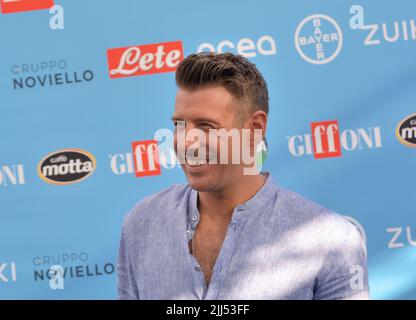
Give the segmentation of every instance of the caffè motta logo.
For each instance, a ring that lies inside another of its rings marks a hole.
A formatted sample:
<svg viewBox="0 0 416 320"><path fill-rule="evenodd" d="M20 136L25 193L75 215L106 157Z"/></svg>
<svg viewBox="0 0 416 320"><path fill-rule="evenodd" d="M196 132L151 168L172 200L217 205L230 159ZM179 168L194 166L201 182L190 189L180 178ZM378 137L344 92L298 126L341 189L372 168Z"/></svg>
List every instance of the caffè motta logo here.
<svg viewBox="0 0 416 320"><path fill-rule="evenodd" d="M335 59L341 50L343 42L343 35L341 29L336 21L332 18L323 14L314 14L303 19L298 26L295 33L295 47L302 58L309 63L319 65L328 63Z"/></svg>
<svg viewBox="0 0 416 320"><path fill-rule="evenodd" d="M408 116L399 123L396 129L396 136L399 141L400 142L405 145L411 147L416 147L416 113L415 113Z"/></svg>
<svg viewBox="0 0 416 320"><path fill-rule="evenodd" d="M76 183L82 181L93 173L96 167L96 159L92 154L82 149L73 148L75 149L62 149L48 154L41 160L38 166L38 176L44 181L52 184L63 185Z"/></svg>

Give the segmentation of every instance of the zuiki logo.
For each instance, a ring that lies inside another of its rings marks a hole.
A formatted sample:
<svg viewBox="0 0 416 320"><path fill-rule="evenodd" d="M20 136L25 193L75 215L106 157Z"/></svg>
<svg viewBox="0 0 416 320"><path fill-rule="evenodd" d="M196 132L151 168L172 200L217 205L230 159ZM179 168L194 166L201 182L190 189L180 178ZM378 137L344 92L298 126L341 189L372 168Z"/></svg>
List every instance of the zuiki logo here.
<svg viewBox="0 0 416 320"><path fill-rule="evenodd" d="M400 143L410 147L416 147L416 113L413 114L408 116L399 123L396 129L396 136Z"/></svg>
<svg viewBox="0 0 416 320"><path fill-rule="evenodd" d="M325 64L331 62L339 53L342 47L343 41L343 34L337 22L332 18L326 15L320 14L315 14L305 18L298 26L295 33L295 47L302 58L306 61L312 64Z"/></svg>
<svg viewBox="0 0 416 320"><path fill-rule="evenodd" d="M389 22L385 22L370 24L365 23L364 7L358 5L353 5L350 9L350 13L354 15L350 18L350 27L354 30L363 31L367 34L364 40L364 45L367 46L381 45L395 43L405 41L412 41L416 40L416 24L414 19L393 21L389 17Z"/></svg>
<svg viewBox="0 0 416 320"><path fill-rule="evenodd" d="M16 263L14 262L8 263L4 263L0 262L0 283L3 282L16 282L17 280Z"/></svg>
<svg viewBox="0 0 416 320"><path fill-rule="evenodd" d="M64 185L79 182L92 174L96 167L96 158L90 153L81 149L61 149L45 156L40 162L38 166L38 176L44 181L51 184Z"/></svg>
<svg viewBox="0 0 416 320"><path fill-rule="evenodd" d="M0 0L1 10L2 14L10 13L14 13L28 11L47 9L51 8L54 4L54 0Z"/></svg>
<svg viewBox="0 0 416 320"><path fill-rule="evenodd" d="M415 229L410 226L402 226L398 227L393 227L387 228L387 233L391 233L392 235L390 240L388 244L388 248L391 249L402 248L408 245L415 247L416 247L416 239L413 232L413 236L412 234L412 230L414 233Z"/></svg>
<svg viewBox="0 0 416 320"><path fill-rule="evenodd" d="M172 42L169 42L153 44L107 49L107 54L110 78L116 78L168 72L172 72L175 71L177 66L183 58L183 50L181 41L176 41Z"/></svg>
<svg viewBox="0 0 416 320"><path fill-rule="evenodd" d="M339 157L343 154L341 150L352 151L358 149L370 148L368 149L382 148L382 143L380 127L370 127L366 129L362 128L354 129L346 129L341 132L337 120L331 120L333 121L315 122L311 123L311 134L287 136L289 152L294 156L301 156L313 154L315 159L334 157Z"/></svg>
<svg viewBox="0 0 416 320"><path fill-rule="evenodd" d="M365 31L369 30L367 35L364 41L364 45L369 46L378 45L386 43L393 43L403 41L416 40L416 25L414 20L410 20L408 21L404 20L402 21L394 21L393 24L381 23L383 24L377 24L363 25L360 29Z"/></svg>

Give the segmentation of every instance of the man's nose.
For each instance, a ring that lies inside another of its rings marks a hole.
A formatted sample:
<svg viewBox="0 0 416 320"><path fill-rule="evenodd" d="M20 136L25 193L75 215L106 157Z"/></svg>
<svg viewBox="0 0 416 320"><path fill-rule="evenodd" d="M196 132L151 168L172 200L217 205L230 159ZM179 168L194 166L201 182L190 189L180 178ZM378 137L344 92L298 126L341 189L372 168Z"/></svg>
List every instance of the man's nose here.
<svg viewBox="0 0 416 320"><path fill-rule="evenodd" d="M186 126L185 135L185 148L187 152L190 149L196 149L196 150L201 146L203 142L204 136L203 137L204 132L196 127L192 125L188 125Z"/></svg>
<svg viewBox="0 0 416 320"><path fill-rule="evenodd" d="M177 127L177 129L175 133L174 141L177 148L184 148L186 152L190 148L194 149L198 148L201 144L202 142L198 137L198 135L202 135L203 131L199 129L191 123L187 123L185 127L184 123Z"/></svg>

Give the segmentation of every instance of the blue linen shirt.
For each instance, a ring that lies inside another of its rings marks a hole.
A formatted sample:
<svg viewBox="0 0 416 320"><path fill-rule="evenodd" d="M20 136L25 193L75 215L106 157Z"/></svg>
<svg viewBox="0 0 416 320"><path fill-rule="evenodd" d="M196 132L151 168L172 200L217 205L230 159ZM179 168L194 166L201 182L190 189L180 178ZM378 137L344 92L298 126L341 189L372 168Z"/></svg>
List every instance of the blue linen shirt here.
<svg viewBox="0 0 416 320"><path fill-rule="evenodd" d="M233 299L369 299L369 294L366 261L367 257L364 236L358 227L349 220L277 184L269 174L266 182L252 198L234 209L222 246L213 269L209 286L205 280L204 275L196 259L189 251L188 241L192 238L199 220L197 204L197 192L188 185L174 185L160 192L144 198L126 216L122 231L118 262L118 299L204 299L208 300Z"/></svg>

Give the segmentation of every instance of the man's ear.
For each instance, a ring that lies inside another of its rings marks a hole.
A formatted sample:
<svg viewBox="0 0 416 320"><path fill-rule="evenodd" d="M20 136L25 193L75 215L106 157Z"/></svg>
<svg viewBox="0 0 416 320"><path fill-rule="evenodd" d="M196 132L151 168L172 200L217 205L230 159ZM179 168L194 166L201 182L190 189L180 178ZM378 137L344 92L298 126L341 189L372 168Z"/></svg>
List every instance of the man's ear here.
<svg viewBox="0 0 416 320"><path fill-rule="evenodd" d="M250 134L250 144L251 146L255 146L256 142L258 143L260 141L255 141L255 129L263 131L262 132L262 136L260 140L264 140L266 134L267 124L267 120L268 116L265 112L261 110L257 110L250 116L249 121L249 127L251 131Z"/></svg>

